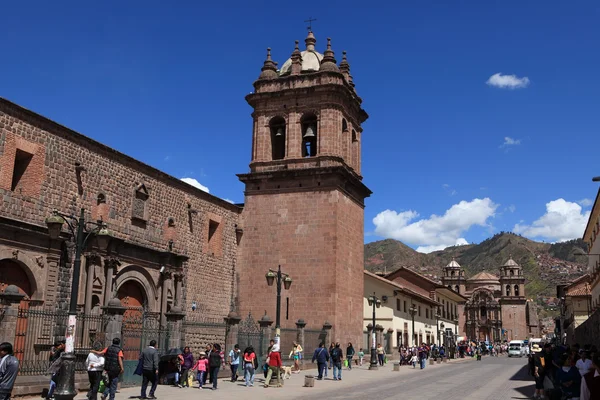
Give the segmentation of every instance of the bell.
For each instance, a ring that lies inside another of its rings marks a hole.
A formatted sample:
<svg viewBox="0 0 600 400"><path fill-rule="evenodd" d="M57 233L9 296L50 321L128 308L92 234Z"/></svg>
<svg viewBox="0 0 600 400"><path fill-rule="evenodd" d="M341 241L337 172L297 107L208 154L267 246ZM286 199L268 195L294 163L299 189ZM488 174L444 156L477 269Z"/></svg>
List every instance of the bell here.
<svg viewBox="0 0 600 400"><path fill-rule="evenodd" d="M306 130L305 134L304 134L303 138L311 138L315 137L314 129L312 125L309 125Z"/></svg>
<svg viewBox="0 0 600 400"><path fill-rule="evenodd" d="M283 129L282 127L278 127L275 135L276 137L280 137L283 136Z"/></svg>

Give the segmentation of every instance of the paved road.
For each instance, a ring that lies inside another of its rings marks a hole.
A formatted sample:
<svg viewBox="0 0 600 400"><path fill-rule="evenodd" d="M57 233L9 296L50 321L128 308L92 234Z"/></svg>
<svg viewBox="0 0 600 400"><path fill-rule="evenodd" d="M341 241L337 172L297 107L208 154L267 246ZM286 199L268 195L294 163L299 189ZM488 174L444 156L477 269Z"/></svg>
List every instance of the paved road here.
<svg viewBox="0 0 600 400"><path fill-rule="evenodd" d="M258 399L301 399L310 398L333 399L360 399L375 398L379 400L393 399L420 400L434 399L455 400L506 400L530 398L533 394L533 381L527 376L526 359L499 357L495 358L484 357L482 361L466 360L455 360L445 364L429 366L424 370L403 366L400 372L392 372L392 365L388 364L377 371L369 371L365 368L355 368L351 371L343 370L341 382L331 380L317 381L314 388L303 388L304 374L293 375L290 380L286 380L283 388L266 388L261 387L262 375L253 388L246 388L241 382L233 383L226 380L221 380L217 391L159 386L156 394L159 399L196 400L200 397L209 397L214 400L223 399L241 398L245 400ZM139 395L139 388L124 388L117 396L117 400L125 399Z"/></svg>

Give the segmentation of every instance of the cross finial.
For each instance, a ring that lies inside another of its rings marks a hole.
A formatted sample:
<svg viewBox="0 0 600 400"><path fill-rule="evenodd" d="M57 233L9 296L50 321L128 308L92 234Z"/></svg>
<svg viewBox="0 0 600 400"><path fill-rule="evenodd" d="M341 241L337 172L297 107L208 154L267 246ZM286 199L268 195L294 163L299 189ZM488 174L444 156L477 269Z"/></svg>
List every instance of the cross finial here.
<svg viewBox="0 0 600 400"><path fill-rule="evenodd" d="M308 27L307 28L309 32L312 32L312 22L317 20L318 19L314 19L311 17L308 18L310 19L303 21L308 23Z"/></svg>

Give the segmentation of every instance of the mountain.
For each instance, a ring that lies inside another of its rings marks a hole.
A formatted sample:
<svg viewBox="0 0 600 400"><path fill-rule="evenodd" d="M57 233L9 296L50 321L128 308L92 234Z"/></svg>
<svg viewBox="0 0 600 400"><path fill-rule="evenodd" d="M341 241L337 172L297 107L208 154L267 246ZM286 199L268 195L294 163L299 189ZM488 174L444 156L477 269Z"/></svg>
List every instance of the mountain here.
<svg viewBox="0 0 600 400"><path fill-rule="evenodd" d="M552 297L556 296L556 285L583 275L588 259L575 253L587 251L587 245L580 239L554 244L537 242L509 232L502 232L476 245L451 246L445 249L427 254L420 253L399 241L388 239L365 244L365 269L377 273L391 273L401 266L410 267L436 280L441 280L442 268L454 258L465 270L467 278L484 270L499 275L499 268L511 257L523 267L523 273L526 279L526 293L529 298L539 296Z"/></svg>

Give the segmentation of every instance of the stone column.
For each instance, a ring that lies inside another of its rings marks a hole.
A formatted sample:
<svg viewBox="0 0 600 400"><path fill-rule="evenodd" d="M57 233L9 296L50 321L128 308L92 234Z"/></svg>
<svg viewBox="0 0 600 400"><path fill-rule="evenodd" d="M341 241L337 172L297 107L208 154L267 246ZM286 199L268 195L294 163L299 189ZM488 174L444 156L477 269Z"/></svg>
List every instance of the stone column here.
<svg viewBox="0 0 600 400"><path fill-rule="evenodd" d="M262 359L263 363L266 358L267 352L269 345L271 331L270 327L273 323L269 316L265 313L263 317L259 321L259 325L261 329L262 333L262 340L260 352L263 354L258 354Z"/></svg>
<svg viewBox="0 0 600 400"><path fill-rule="evenodd" d="M19 289L14 285L9 285L0 295L0 304L2 304L4 311L0 326L0 342L8 342L14 344L15 336L17 328L18 310L20 302L26 296L19 292Z"/></svg>
<svg viewBox="0 0 600 400"><path fill-rule="evenodd" d="M379 324L378 323L375 327L376 334L377 344L381 344L383 347L383 333L384 327Z"/></svg>
<svg viewBox="0 0 600 400"><path fill-rule="evenodd" d="M167 322L166 316L167 312L168 298L168 291L172 280L172 276L170 272L165 272L162 276L161 300L161 318L160 322L161 326L166 326Z"/></svg>
<svg viewBox="0 0 600 400"><path fill-rule="evenodd" d="M183 301L182 296L182 286L183 278L184 278L183 274L176 274L174 277L175 290L174 297L174 304L180 306L183 310L182 301Z"/></svg>
<svg viewBox="0 0 600 400"><path fill-rule="evenodd" d="M85 257L84 256L85 264L87 267L86 283L85 294L85 298L84 311L85 315L90 315L91 311L92 303L93 281L94 277L94 272L95 264L91 258Z"/></svg>
<svg viewBox="0 0 600 400"><path fill-rule="evenodd" d="M107 317L107 322L105 330L105 346L110 346L114 338L122 339L121 335L123 320L123 315L127 309L122 306L120 300L113 297L103 309L104 312Z"/></svg>
<svg viewBox="0 0 600 400"><path fill-rule="evenodd" d="M328 321L325 321L322 328L324 333L324 339L325 347L328 348L332 340L331 336L331 332L332 326Z"/></svg>
<svg viewBox="0 0 600 400"><path fill-rule="evenodd" d="M238 343L238 339L239 323L241 321L241 317L235 311L231 311L226 318L224 318L226 325L225 350L227 355L229 350L233 349L234 345ZM242 351L245 349L241 349Z"/></svg>
<svg viewBox="0 0 600 400"><path fill-rule="evenodd" d="M304 361L306 352L305 345L305 336L304 331L306 324L306 323L303 319L299 319L296 323L297 331L297 336L296 340L298 344L302 347L304 354L302 354L303 357L301 358L300 363L300 369L304 369Z"/></svg>
<svg viewBox="0 0 600 400"><path fill-rule="evenodd" d="M166 349L179 348L181 347L181 341L182 321L185 316L185 314L182 309L178 306L173 306L169 313L164 314L167 322L168 340L165 338L156 338L159 342L159 346L165 346L166 344Z"/></svg>
<svg viewBox="0 0 600 400"><path fill-rule="evenodd" d="M113 263L110 259L106 259L105 262L106 275L105 280L105 284L104 305L107 307L114 297L112 289L113 285L113 281L114 267Z"/></svg>

